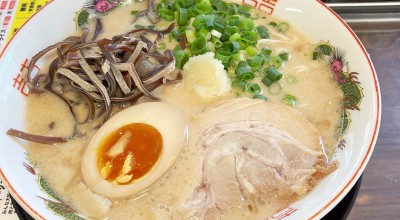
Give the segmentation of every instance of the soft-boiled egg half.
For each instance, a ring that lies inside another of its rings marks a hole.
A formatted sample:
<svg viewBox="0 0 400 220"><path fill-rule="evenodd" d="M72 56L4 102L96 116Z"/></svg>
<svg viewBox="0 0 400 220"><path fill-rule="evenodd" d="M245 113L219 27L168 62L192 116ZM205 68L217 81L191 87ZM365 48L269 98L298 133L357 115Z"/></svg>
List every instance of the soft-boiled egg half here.
<svg viewBox="0 0 400 220"><path fill-rule="evenodd" d="M158 102L149 102L136 105L123 110L115 115L99 128L91 140L84 154L82 162L82 172L84 180L88 187L95 193L110 198L117 198L129 196L142 192L159 179L175 162L178 158L185 141L187 134L187 127L181 112L175 107L169 104Z"/></svg>

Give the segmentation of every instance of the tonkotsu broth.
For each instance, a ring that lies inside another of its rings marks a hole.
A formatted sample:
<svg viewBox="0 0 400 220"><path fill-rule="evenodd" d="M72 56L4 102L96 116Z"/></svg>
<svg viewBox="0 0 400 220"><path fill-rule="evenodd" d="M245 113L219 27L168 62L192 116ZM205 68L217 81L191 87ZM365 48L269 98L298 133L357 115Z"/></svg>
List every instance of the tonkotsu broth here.
<svg viewBox="0 0 400 220"><path fill-rule="evenodd" d="M201 177L201 167L202 149L196 149L196 135L191 127L191 118L202 109L222 99L236 98L237 94L236 89L226 96L207 101L201 100L197 95L187 90L183 80L181 84L164 85L152 93L163 101L174 105L181 109L189 127L189 142L182 152L180 158L172 169L155 184L145 192L135 197L110 201L112 205L109 211L105 212L103 208L108 200L92 194L82 181L81 168L81 156L101 121L101 117L88 123L75 127L74 119L67 106L54 95L47 93L30 95L27 101L26 117L28 132L37 134L69 137L74 132L78 132L77 137L65 143L54 146L41 145L32 143L28 150L31 157L37 163L37 167L50 185L63 199L84 214L91 218L104 219L180 219L184 217L179 212L180 206L188 199L199 182ZM271 38L280 41L266 44L277 54L285 50L292 56L281 70L284 76L280 81L283 90L278 94L271 94L267 87L262 87L270 102L280 102L283 95L287 93L295 95L298 101L295 108L306 114L319 130L330 157L336 149L338 130L341 124L341 107L342 93L334 78L326 61L312 61L311 56L314 46L292 27L283 35L269 27ZM113 11L103 19L105 33L101 34L100 38L110 38L115 35L127 32L133 28L130 13L133 7L126 7ZM233 207L229 215L222 217L228 219L264 219L287 205L291 200L282 203L270 201L259 205L259 211L255 214L250 212L247 207ZM74 106L79 119L83 121L87 113L84 100ZM272 17L264 18L260 15L256 22L260 24L268 24ZM135 4L135 11L145 7L145 2ZM286 81L291 76L296 77L297 83L291 84ZM115 106L115 113L122 108ZM142 98L139 102L145 102L147 98ZM241 92L239 96L248 96ZM139 23L145 21L140 18ZM67 95L76 95L72 93Z"/></svg>

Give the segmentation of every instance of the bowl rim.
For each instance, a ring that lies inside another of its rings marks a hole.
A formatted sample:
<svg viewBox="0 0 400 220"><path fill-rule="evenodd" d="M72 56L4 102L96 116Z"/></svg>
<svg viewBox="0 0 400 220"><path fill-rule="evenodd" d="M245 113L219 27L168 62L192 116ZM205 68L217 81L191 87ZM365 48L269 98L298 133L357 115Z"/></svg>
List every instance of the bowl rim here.
<svg viewBox="0 0 400 220"><path fill-rule="evenodd" d="M376 112L373 131L371 138L369 141L368 148L361 162L351 177L335 196L328 202L323 203L326 204L317 211L309 215L308 219L316 219L321 218L324 216L335 206L342 200L355 184L362 174L371 157L376 144L380 128L382 109L381 93L378 78L375 69L369 54L359 38L347 23L332 9L320 0L310 0L315 1L325 8L330 13L335 16L338 21L347 29L362 51L369 65L369 69L371 70L374 87L374 91L376 102ZM13 198L34 218L46 219L26 202L17 192L4 174L0 166L0 178ZM27 20L15 33L10 39L0 53L0 60L7 51L8 47L23 28L30 23L30 21L46 8L56 0L50 0L31 16ZM244 5L246 0L240 0Z"/></svg>

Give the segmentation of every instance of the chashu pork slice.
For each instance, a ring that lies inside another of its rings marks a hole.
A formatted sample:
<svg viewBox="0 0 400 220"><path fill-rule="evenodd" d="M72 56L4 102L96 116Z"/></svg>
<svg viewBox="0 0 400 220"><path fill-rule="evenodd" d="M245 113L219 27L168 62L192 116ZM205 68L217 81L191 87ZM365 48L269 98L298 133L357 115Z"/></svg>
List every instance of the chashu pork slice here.
<svg viewBox="0 0 400 220"><path fill-rule="evenodd" d="M185 204L184 208L187 216L203 219L219 219L234 209L246 209L250 213L257 213L261 204L270 204L277 209L272 209L268 214L272 215L280 209L287 207L290 203L304 195L313 187L318 180L333 171L336 167L336 163L326 164L323 150L322 142L318 133L311 123L304 115L293 108L285 105L269 103L264 101L244 98L238 98L219 103L215 106L206 109L192 120L192 137L197 139L197 147L203 150L202 177L199 184Z"/></svg>

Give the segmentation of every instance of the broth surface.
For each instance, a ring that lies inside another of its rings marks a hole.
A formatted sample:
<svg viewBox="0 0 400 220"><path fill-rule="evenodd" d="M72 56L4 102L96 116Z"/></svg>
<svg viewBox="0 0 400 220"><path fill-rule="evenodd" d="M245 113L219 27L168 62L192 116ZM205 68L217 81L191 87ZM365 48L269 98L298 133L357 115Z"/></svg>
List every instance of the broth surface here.
<svg viewBox="0 0 400 220"><path fill-rule="evenodd" d="M183 219L179 211L182 205L190 196L200 180L202 149L196 149L196 141L193 137L197 136L191 128L191 119L204 108L209 106L220 100L238 97L238 91L233 90L225 96L211 101L205 101L187 89L184 81L181 83L161 86L152 93L163 101L176 106L182 110L189 127L189 141L181 153L180 158L172 169L156 183L145 192L136 197L112 200L109 212L104 211L104 205L108 199L95 197L83 183L81 172L81 156L89 142L102 120L100 117L88 123L75 125L73 116L66 105L54 95L47 93L30 95L27 101L26 119L28 131L37 134L68 137L75 133L79 134L75 138L65 143L54 146L48 146L32 143L28 150L31 157L37 164L38 169L58 194L79 211L92 218L103 219ZM263 87L264 93L268 98L270 102L280 102L284 94L292 94L296 96L298 101L295 107L307 116L318 129L326 148L327 153L331 158L335 150L339 128L341 124L342 101L343 95L332 74L327 61L313 61L311 57L315 46L292 27L283 35L270 29L271 38L277 40L266 43L276 54L284 51L289 53L291 57L281 70L283 77L280 81L282 87L280 93L271 92L268 87ZM133 28L130 15L131 7L125 7L112 12L103 19L105 32L99 38L110 38L115 35L127 32ZM284 208L287 203L272 203L267 201L259 205L259 211L255 214L249 211L247 207L234 207L223 219L263 219L274 214L278 210ZM87 113L85 100L74 104L74 109L79 119L83 120ZM256 22L265 25L271 21L270 17L265 18L260 15ZM118 112L123 106L114 106L114 112ZM144 7L144 3L136 4L138 10ZM288 78L295 77L298 82L292 83ZM73 91L66 96L78 96ZM138 102L146 102L148 98L144 97ZM121 17L127 17L125 22L121 22ZM239 96L249 96L241 92Z"/></svg>

